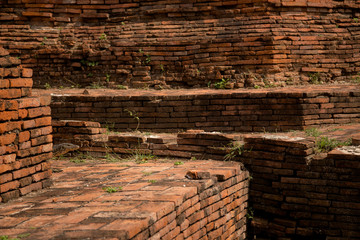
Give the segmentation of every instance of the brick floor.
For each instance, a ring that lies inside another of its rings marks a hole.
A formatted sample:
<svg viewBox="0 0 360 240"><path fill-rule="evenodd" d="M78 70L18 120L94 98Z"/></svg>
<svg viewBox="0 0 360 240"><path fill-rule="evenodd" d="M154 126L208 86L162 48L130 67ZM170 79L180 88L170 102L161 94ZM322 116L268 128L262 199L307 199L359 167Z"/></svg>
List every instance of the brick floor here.
<svg viewBox="0 0 360 240"><path fill-rule="evenodd" d="M142 164L137 164L133 162L124 162L112 163L89 160L83 163L76 163L65 160L51 160L53 171L53 184L50 188L38 191L21 198L0 205L0 236L8 236L12 238L20 236L24 239L94 239L98 238L105 239L130 239L148 228L154 232L166 226L166 222L159 221L150 228L151 224L172 212L188 198L196 195L198 190L198 181L208 184L214 179L194 180L185 179L185 175L188 170L208 170L226 179L240 169L237 163L213 161L186 161L181 165L174 165L175 160L158 160ZM105 189L107 187L117 188L121 187L122 189L109 194ZM169 215L166 219L173 215Z"/></svg>

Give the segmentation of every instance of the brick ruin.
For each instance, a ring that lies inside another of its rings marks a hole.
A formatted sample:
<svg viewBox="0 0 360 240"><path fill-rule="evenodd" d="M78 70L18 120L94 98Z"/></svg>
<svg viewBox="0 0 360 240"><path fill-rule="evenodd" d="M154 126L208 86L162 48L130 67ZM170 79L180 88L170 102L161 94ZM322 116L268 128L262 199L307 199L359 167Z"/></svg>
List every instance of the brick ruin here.
<svg viewBox="0 0 360 240"><path fill-rule="evenodd" d="M360 122L360 92L358 85L327 86L273 90L236 90L230 91L194 90L187 93L174 91L167 94L149 92L143 95L139 90L118 91L76 90L65 93L56 90L51 99L40 91L33 97L31 88L53 87L103 87L116 88L120 86L166 88L188 88L212 86L222 80L227 80L226 88L264 87L318 83L356 83L360 80L359 0L332 1L310 0L298 1L276 0L222 1L192 1L188 3L169 1L131 1L121 4L119 0L6 0L0 4L0 96L0 202L5 202L50 185L51 169L48 161L52 156L52 126L55 144L61 141L72 142L81 145L80 151L102 156L108 153L125 154L134 149L166 157L213 159L221 160L231 149L231 144L241 138L217 133L207 133L200 130L229 132L276 131L301 130L307 127ZM166 216L162 215L135 235L126 235L126 239L146 237L195 237L193 230L202 227L196 234L245 238L245 232L259 236L290 239L356 239L359 235L359 154L348 149L334 150L327 154L314 154L314 139L265 136L244 136L244 153L234 158L246 167L229 176L213 172L218 180L209 185L198 184L197 195L188 195ZM119 131L136 130L160 132L174 132L198 129L177 134L176 138L150 136L106 135L105 125ZM251 228L247 228L245 214L249 212L247 198L256 215ZM215 209L211 226L203 228L211 209ZM76 232L68 231L62 237L78 236ZM92 237L97 231L87 233L80 237ZM359 135L353 139L353 145L359 145ZM241 193L234 193L234 188L242 189ZM134 118L134 114L140 118L140 123ZM190 207L190 202L196 206L196 210ZM230 198L240 205L231 204ZM231 215L233 220L224 220ZM223 215L229 209L229 215Z"/></svg>
<svg viewBox="0 0 360 240"><path fill-rule="evenodd" d="M203 87L223 80L229 80L227 87L232 88L262 86L287 85L326 82L347 82L358 81L360 76L359 14L360 2L356 0L333 0L327 1L313 0L291 1L286 0L206 1L175 2L171 1L129 1L125 3L115 0L59 0L55 1L43 0L7 0L2 2L0 17L0 45L8 48L12 55L20 57L24 66L34 70L34 87L53 86L103 86L116 87L122 85L137 87L154 87L159 89L171 87Z"/></svg>
<svg viewBox="0 0 360 240"><path fill-rule="evenodd" d="M0 84L0 155L0 202L6 201L26 194L32 191L44 188L50 185L49 177L51 176L50 164L46 161L52 157L52 133L50 110L50 104L51 98L46 96L38 97L31 96L32 80L32 70L21 66L19 58L10 57L8 52L4 48L0 48Z"/></svg>

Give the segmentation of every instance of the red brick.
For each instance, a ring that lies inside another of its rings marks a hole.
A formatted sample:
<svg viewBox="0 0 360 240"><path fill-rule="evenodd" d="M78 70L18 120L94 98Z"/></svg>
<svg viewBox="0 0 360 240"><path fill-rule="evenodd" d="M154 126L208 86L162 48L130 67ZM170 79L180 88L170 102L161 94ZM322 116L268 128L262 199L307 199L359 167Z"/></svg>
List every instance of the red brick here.
<svg viewBox="0 0 360 240"><path fill-rule="evenodd" d="M34 183L25 187L18 189L20 190L20 194L23 195L24 195L36 190L42 189L42 183L40 182L36 182L38 183Z"/></svg>
<svg viewBox="0 0 360 240"><path fill-rule="evenodd" d="M10 79L10 87L13 88L20 88L24 87L31 88L33 84L33 83L32 79L26 78L18 78L16 79Z"/></svg>
<svg viewBox="0 0 360 240"><path fill-rule="evenodd" d="M12 143L14 143L15 140L17 135L15 134L17 133L8 133L10 134L5 134L0 136L0 145L8 145Z"/></svg>
<svg viewBox="0 0 360 240"><path fill-rule="evenodd" d="M18 98L22 96L22 93L20 89L0 89L0 98L7 99L11 99Z"/></svg>
<svg viewBox="0 0 360 240"><path fill-rule="evenodd" d="M33 71L32 69L24 68L22 69L21 70L21 76L25 78L31 78L33 75Z"/></svg>
<svg viewBox="0 0 360 240"><path fill-rule="evenodd" d="M50 107L40 107L38 108L29 108L28 111L28 117L31 118L35 118L41 116L46 116L50 115L51 111Z"/></svg>
<svg viewBox="0 0 360 240"><path fill-rule="evenodd" d="M31 107L32 108L41 106L40 105L40 99L38 98L31 97L33 98L22 98L17 100L19 103L19 108L29 108Z"/></svg>
<svg viewBox="0 0 360 240"><path fill-rule="evenodd" d="M21 128L21 122L3 122L5 123L0 123L0 134L4 134L3 133L11 131L16 129L20 130Z"/></svg>
<svg viewBox="0 0 360 240"><path fill-rule="evenodd" d="M14 162L15 162L16 158L16 154L12 154L8 155L4 155L0 156L0 163L3 163L8 164Z"/></svg>
<svg viewBox="0 0 360 240"><path fill-rule="evenodd" d="M36 127L46 126L50 126L51 124L51 117L42 117L44 118L39 118L35 119L35 123Z"/></svg>
<svg viewBox="0 0 360 240"><path fill-rule="evenodd" d="M19 181L11 181L13 182L8 182L0 185L0 193L4 193L9 191L12 190L17 189L20 185Z"/></svg>
<svg viewBox="0 0 360 240"><path fill-rule="evenodd" d="M9 88L10 85L9 80L5 79L0 79L0 88ZM1 73L1 69L0 72L0 77L2 74Z"/></svg>

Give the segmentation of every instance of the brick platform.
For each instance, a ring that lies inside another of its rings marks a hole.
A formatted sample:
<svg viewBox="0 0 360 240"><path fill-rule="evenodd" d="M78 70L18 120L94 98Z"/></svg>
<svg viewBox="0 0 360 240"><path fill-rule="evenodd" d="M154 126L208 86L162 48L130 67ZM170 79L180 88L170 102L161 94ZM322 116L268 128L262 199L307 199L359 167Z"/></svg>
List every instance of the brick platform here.
<svg viewBox="0 0 360 240"><path fill-rule="evenodd" d="M175 161L167 160L142 164L136 164L132 162L110 163L101 163L86 160L91 162L77 164L66 161L53 161L52 166L55 171L53 175L54 185L48 189L29 195L0 206L0 235L15 237L21 235L37 240L48 239L140 239L215 239L221 236L236 239L245 239L248 184L248 172L242 170L239 164L210 161L194 161L186 162L182 165L174 165ZM206 173L204 179L199 180L184 178L188 170L195 170ZM119 191L111 193L106 192L106 187L123 187Z"/></svg>
<svg viewBox="0 0 360 240"><path fill-rule="evenodd" d="M317 86L248 90L225 90L203 89L179 90L164 90L160 91L132 89L127 90L91 89L85 90L90 94L83 94L85 89L47 90L37 90L36 95L51 94L53 101L51 105L53 119L80 120L101 122L102 126L107 125L118 131L126 131L138 129L143 131L176 132L191 129L199 129L209 131L236 132L246 132L283 131L301 129L311 126L319 126L329 124L340 124L360 122L360 85L317 85ZM138 122L135 117L140 118Z"/></svg>

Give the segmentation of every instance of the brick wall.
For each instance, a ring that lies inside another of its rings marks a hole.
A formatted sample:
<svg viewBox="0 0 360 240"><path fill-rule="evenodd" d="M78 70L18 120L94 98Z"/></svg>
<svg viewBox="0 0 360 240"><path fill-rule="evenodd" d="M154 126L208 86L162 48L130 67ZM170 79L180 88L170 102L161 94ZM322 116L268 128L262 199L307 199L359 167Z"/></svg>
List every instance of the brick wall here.
<svg viewBox="0 0 360 240"><path fill-rule="evenodd" d="M14 57L10 57L5 49L0 47L0 135L0 202L5 202L9 200L26 194L34 190L40 189L49 185L49 178L51 174L50 166L47 160L52 157L52 145L50 108L49 106L51 98L46 96L36 97L31 97L32 77L32 70L27 68L20 66L20 60Z"/></svg>
<svg viewBox="0 0 360 240"><path fill-rule="evenodd" d="M232 80L229 87L244 87L293 84L313 82L325 82L358 81L360 68L359 63L359 2L355 0L348 1L283 1L279 0L229 1L193 1L189 3L175 3L171 1L162 1L121 3L117 0L68 0L52 2L44 0L25 3L15 0L4 1L0 18L0 43L10 49L11 53L20 56L24 65L34 69L34 83L36 87L42 87L46 84L53 86L79 86L102 85L114 87L120 84L136 87L196 87L218 82L223 78Z"/></svg>
<svg viewBox="0 0 360 240"><path fill-rule="evenodd" d="M294 129L302 129L306 126L317 126L327 124L341 124L355 122L359 122L360 104L359 106L360 93L359 86L339 86L341 87L322 86L307 88L299 88L244 91L217 91L213 90L197 91L175 91L163 92L141 91L134 93L123 91L100 91L90 90L91 95L67 92L53 94L52 111L52 117L57 120L66 119L92 121L100 122L103 126L108 125L119 131L135 130L169 132L176 132L188 129L200 129L208 131L239 132L264 131L284 131ZM139 117L139 127L136 117Z"/></svg>
<svg viewBox="0 0 360 240"><path fill-rule="evenodd" d="M269 236L279 238L283 238L332 239L357 239L359 235L359 194L360 184L358 176L359 172L359 154L354 151L334 150L327 154L314 155L314 141L308 139L270 136L266 137L251 137L245 138L244 151L241 160L249 170L252 177L250 188L249 200L254 210L255 220L253 224L255 230L254 234L258 236Z"/></svg>
<svg viewBox="0 0 360 240"><path fill-rule="evenodd" d="M234 141L241 139L240 134L225 135L221 133L211 133L198 130L192 130L174 135L155 134L149 135L137 133L115 133L107 134L105 140L96 136L96 127L94 123L60 121L64 124L56 121L57 126L66 125L74 137L67 140L82 145L79 151L102 156L109 153L118 156L137 154L153 154L161 157L194 158L199 159L236 160L242 162L251 175L250 182L249 203L251 211L246 212L252 221L252 228L248 230L248 236L294 239L356 239L359 235L359 193L360 187L359 176L359 166L360 153L359 146L349 146L340 148L327 153L315 153L314 149L315 145L314 138L292 137L281 135L246 135L244 139L244 145L234 148ZM54 134L55 141L63 140L61 136ZM228 166L234 166L230 161ZM88 125L86 132L84 125ZM198 217L203 213L198 212ZM229 158L224 157L227 153ZM224 174L221 178L226 178Z"/></svg>

